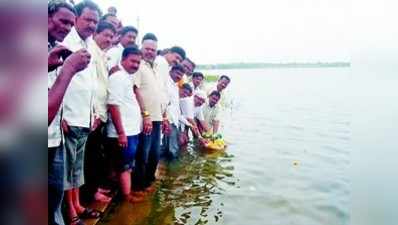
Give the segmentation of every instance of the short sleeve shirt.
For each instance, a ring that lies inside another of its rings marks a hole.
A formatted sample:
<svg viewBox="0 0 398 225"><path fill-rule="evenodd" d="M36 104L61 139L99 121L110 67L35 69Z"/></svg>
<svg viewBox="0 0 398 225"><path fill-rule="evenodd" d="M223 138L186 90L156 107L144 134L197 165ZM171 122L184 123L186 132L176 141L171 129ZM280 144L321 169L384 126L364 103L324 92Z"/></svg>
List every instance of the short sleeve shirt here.
<svg viewBox="0 0 398 225"><path fill-rule="evenodd" d="M140 66L138 70L135 74L133 80L133 84L138 87L141 93L143 99L144 107L149 113L152 121L162 121L162 113L165 112L167 103L168 103L167 91L164 79L159 73L156 62L153 66L149 63L142 59Z"/></svg>
<svg viewBox="0 0 398 225"><path fill-rule="evenodd" d="M142 118L140 113L140 109L133 89L131 84L134 74L129 74L125 71L121 65L118 66L122 69L113 74L109 78L108 95L107 104L115 105L118 106L121 116L122 124L125 134L128 136L136 135L140 133L142 128ZM107 129L108 137L118 137L117 132L112 120L111 116L109 114L109 119L107 125Z"/></svg>
<svg viewBox="0 0 398 225"><path fill-rule="evenodd" d="M213 122L214 121L219 121L219 107L216 106L210 107L211 106L207 103L203 108L203 112L205 121L211 126L211 125Z"/></svg>

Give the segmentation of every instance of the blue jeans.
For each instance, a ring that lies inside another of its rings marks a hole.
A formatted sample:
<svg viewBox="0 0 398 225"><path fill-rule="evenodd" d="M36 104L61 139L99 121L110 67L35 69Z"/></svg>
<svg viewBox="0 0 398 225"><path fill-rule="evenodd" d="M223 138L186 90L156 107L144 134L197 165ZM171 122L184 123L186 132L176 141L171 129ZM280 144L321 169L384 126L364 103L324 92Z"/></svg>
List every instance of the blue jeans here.
<svg viewBox="0 0 398 225"><path fill-rule="evenodd" d="M153 127L151 135L140 134L136 157L135 171L133 174L133 190L137 191L141 191L150 186L155 179L155 174L159 160L160 156L160 143L161 125L161 121L156 121L152 122Z"/></svg>
<svg viewBox="0 0 398 225"><path fill-rule="evenodd" d="M139 135L130 135L132 136L127 136L128 143L126 148L123 148L119 146L118 138L108 138L107 142L107 146L108 148L111 152L109 155L112 169L116 171L121 173L126 171L133 170L135 159L137 147L139 140Z"/></svg>
<svg viewBox="0 0 398 225"><path fill-rule="evenodd" d="M161 157L166 159L169 160L173 160L179 157L179 131L177 127L173 124L171 124L171 134L168 136L164 136L163 139L163 145L161 149Z"/></svg>
<svg viewBox="0 0 398 225"><path fill-rule="evenodd" d="M64 151L62 145L57 147L52 148L48 148L48 217L50 225L64 225L64 221L62 215L61 208L64 190L63 188L64 170Z"/></svg>

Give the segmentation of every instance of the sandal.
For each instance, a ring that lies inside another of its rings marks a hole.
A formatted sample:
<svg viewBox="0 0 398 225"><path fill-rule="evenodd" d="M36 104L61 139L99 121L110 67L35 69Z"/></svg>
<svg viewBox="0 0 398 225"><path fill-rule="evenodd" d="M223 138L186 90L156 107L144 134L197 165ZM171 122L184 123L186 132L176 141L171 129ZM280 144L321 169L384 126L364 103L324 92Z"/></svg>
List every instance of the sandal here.
<svg viewBox="0 0 398 225"><path fill-rule="evenodd" d="M77 216L76 216L72 218L70 222L70 225L85 225L81 219Z"/></svg>
<svg viewBox="0 0 398 225"><path fill-rule="evenodd" d="M83 219L87 219L94 218L94 219L99 218L101 217L103 213L100 211L96 209L86 208L83 212L79 214L79 217Z"/></svg>

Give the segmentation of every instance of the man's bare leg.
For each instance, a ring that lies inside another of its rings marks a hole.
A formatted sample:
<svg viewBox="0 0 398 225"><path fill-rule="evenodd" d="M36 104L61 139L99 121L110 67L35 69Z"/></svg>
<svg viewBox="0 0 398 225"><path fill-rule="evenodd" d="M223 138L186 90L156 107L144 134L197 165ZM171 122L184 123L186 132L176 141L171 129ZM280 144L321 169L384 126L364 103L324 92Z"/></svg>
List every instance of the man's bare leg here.
<svg viewBox="0 0 398 225"><path fill-rule="evenodd" d="M74 188L73 190L72 188L73 194L73 204L75 209L78 214L84 213L85 209L80 203L80 195L79 188Z"/></svg>
<svg viewBox="0 0 398 225"><path fill-rule="evenodd" d="M65 195L67 207L68 215L69 218L67 219L70 221L74 218L78 216L78 215L75 209L73 199L73 189L65 191Z"/></svg>

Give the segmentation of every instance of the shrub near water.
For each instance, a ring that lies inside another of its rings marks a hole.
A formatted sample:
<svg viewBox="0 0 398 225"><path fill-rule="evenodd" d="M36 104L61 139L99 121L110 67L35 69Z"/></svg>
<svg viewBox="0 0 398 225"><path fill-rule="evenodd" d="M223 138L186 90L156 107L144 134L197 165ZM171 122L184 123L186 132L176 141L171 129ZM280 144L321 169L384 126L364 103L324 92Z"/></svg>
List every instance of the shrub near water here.
<svg viewBox="0 0 398 225"><path fill-rule="evenodd" d="M219 75L213 75L207 74L204 76L204 80L207 82L214 82L218 81L219 77Z"/></svg>

